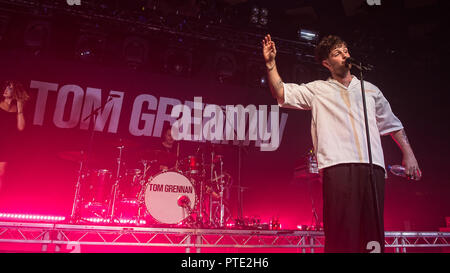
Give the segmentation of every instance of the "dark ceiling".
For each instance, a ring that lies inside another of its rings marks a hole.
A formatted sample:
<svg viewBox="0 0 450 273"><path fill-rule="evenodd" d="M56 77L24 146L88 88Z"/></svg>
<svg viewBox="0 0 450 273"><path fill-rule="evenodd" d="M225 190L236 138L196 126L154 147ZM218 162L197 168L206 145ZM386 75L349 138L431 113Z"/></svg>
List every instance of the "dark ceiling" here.
<svg viewBox="0 0 450 273"><path fill-rule="evenodd" d="M269 32L274 37L294 42L298 41L298 29L303 28L318 31L320 35L335 34L342 36L353 48L368 55L379 54L401 54L405 52L405 41L412 41L411 45L441 45L445 47L440 38L444 30L444 21L447 17L445 13L448 9L448 1L436 0L331 0L280 0L276 1L266 0L131 0L124 1L116 0L80 0L81 6L70 6L64 1L45 0L39 1L10 1L0 0L0 11L23 8L30 12L49 15L64 12L79 16L97 16L102 15L116 21L134 19L141 23L147 23L153 20L165 21L167 27L171 22L175 25L181 25L180 20L187 22L184 29L177 29L181 32L198 32L199 25L206 25L225 28L232 32L243 32L255 34L259 37ZM255 7L268 9L267 25L251 24L250 19L251 11Z"/></svg>

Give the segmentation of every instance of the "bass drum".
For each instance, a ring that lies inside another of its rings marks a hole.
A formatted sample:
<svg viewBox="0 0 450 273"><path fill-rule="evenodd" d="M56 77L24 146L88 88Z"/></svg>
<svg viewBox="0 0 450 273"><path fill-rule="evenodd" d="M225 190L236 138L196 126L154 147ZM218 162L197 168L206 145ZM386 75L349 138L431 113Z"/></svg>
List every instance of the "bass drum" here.
<svg viewBox="0 0 450 273"><path fill-rule="evenodd" d="M189 216L194 208L196 203L196 192L194 186L187 177L177 172L168 171L160 173L153 177L145 186L144 199L145 205L148 212L154 219L160 223L167 224L175 224L179 223Z"/></svg>

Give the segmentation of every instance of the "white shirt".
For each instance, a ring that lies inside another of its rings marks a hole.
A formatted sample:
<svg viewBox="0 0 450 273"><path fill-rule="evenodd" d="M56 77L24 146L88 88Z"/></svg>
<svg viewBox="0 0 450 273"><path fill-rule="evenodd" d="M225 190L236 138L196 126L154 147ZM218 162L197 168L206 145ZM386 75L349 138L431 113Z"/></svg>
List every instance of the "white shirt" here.
<svg viewBox="0 0 450 273"><path fill-rule="evenodd" d="M320 169L343 163L369 163L367 145L367 141L361 92L361 82L354 75L348 87L331 78L326 81L318 80L304 84L284 83L284 101L278 100L279 106L287 108L306 110L312 110L311 132L313 144L318 163ZM379 89L371 83L364 81L372 155L373 163L385 169L384 159L380 135L385 135L403 128L402 123L393 113L389 104Z"/></svg>

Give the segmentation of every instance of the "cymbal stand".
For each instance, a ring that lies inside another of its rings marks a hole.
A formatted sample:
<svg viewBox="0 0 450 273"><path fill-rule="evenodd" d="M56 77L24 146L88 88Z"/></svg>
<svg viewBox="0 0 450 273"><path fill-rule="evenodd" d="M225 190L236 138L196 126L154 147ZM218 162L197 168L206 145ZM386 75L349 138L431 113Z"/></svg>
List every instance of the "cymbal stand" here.
<svg viewBox="0 0 450 273"><path fill-rule="evenodd" d="M209 215L210 213L209 222L212 223L213 223L213 212L212 214L213 208L213 203L212 194L210 194L209 199ZM213 178L214 178L213 174L214 166L214 157L215 153L214 150L212 150L211 155L211 160L210 177L210 181L213 182Z"/></svg>
<svg viewBox="0 0 450 273"><path fill-rule="evenodd" d="M223 227L224 225L224 204L223 200L224 192L224 182L225 182L223 178L224 178L223 173L223 161L221 156L220 159L220 178L219 182L220 192L220 223L219 221L220 227Z"/></svg>
<svg viewBox="0 0 450 273"><path fill-rule="evenodd" d="M155 160L150 161L146 160L141 160L142 165L144 166L144 170L141 178L140 185L141 183L141 188L139 192L137 197L138 207L137 224L139 224L141 223L142 211L145 201L146 200L143 200L145 193L145 187L146 183L145 183L147 175L147 173L151 166L151 164L155 162Z"/></svg>
<svg viewBox="0 0 450 273"><path fill-rule="evenodd" d="M200 224L200 226L203 226L203 201L204 203L203 196L203 179L205 175L206 170L203 167L202 170L202 174L203 174L199 180L200 187L199 202L199 212L197 220L197 224ZM204 154L202 151L201 158L203 164L204 161Z"/></svg>
<svg viewBox="0 0 450 273"><path fill-rule="evenodd" d="M175 169L178 170L179 170L179 159L180 145L178 141L177 144L177 149L176 158Z"/></svg>
<svg viewBox="0 0 450 273"><path fill-rule="evenodd" d="M78 214L80 199L81 182L84 178L84 174L83 172L84 168L88 168L89 159L93 149L94 138L95 130L95 126L100 109L101 111L106 105L106 104L112 101L113 97L109 96L106 102L92 111L93 112L82 120L85 121L93 117L92 127L89 122L91 132L87 151L85 159L83 157L80 163L80 167L77 180L74 199L72 210L70 218L70 222L74 223L78 222L80 217Z"/></svg>
<svg viewBox="0 0 450 273"><path fill-rule="evenodd" d="M144 167L144 169L142 177L144 180L146 177L147 171L149 170L150 166L149 161L145 160L141 160L141 163Z"/></svg>
<svg viewBox="0 0 450 273"><path fill-rule="evenodd" d="M78 208L80 200L80 196L81 184L82 179L84 179L83 169L84 165L83 164L83 160L81 160L80 163L80 167L78 173L77 184L76 182L75 192L72 210L70 218L70 222L72 223L76 223L77 222L79 217L78 212ZM82 154L84 153L82 150Z"/></svg>
<svg viewBox="0 0 450 273"><path fill-rule="evenodd" d="M319 219L314 202L313 198L311 195L312 210L312 214L313 212L311 223L312 221L314 229L320 229L321 227Z"/></svg>
<svg viewBox="0 0 450 273"><path fill-rule="evenodd" d="M110 203L110 207L109 216L110 221L113 222L114 218L115 204L117 196L119 185L120 177L120 173L122 158L122 150L124 149L124 145L120 145L122 146L115 147L119 149L119 156L117 159L117 164L118 162L117 169L115 183L114 182L112 193L112 199Z"/></svg>

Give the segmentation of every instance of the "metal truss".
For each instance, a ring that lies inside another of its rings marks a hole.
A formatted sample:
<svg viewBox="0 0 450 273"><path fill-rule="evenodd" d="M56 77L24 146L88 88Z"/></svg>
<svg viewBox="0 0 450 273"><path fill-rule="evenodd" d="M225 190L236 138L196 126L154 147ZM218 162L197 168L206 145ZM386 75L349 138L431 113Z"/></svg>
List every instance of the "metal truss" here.
<svg viewBox="0 0 450 273"><path fill-rule="evenodd" d="M395 248L395 252L400 252L407 253L406 248L428 248L432 247L437 248L450 248L450 232L385 232L385 247Z"/></svg>
<svg viewBox="0 0 450 273"><path fill-rule="evenodd" d="M217 248L260 249L264 248L269 252L289 249L305 253L314 251L324 247L324 232L315 231L281 230L250 230L216 229L166 228L135 227L119 226L105 226L70 224L29 223L17 222L0 222L0 243L15 243L38 244L42 245L42 251L47 251L50 244L56 246L55 251L59 251L62 246L75 248L83 245L100 246L129 246L152 247L176 247L187 253L192 251L201 252L201 248ZM450 232L385 232L386 238L385 247L390 248L397 252L406 252L406 248L450 248Z"/></svg>
<svg viewBox="0 0 450 273"><path fill-rule="evenodd" d="M106 24L110 26L114 25L115 29L120 29L127 30L131 27L138 33L145 35L159 33L163 33L170 36L183 37L193 41L199 41L220 42L229 41L227 49L235 52L252 53L260 51L259 46L266 33L266 30L253 29L252 31L241 31L225 24L207 22L179 16L186 21L185 27L180 28L180 24L169 24L161 15L147 14L145 22L141 21L136 14L131 14L120 16L111 14L103 10L97 1L84 1L81 7L74 8L66 4L65 1L46 1L24 0L0 0L1 10L29 15L38 10L45 8L53 13L61 14L87 22L93 22ZM279 54L302 57L303 62L316 64L314 57L314 51L315 45L308 42L273 37L277 40Z"/></svg>

